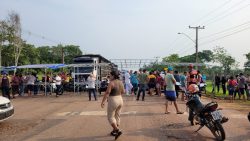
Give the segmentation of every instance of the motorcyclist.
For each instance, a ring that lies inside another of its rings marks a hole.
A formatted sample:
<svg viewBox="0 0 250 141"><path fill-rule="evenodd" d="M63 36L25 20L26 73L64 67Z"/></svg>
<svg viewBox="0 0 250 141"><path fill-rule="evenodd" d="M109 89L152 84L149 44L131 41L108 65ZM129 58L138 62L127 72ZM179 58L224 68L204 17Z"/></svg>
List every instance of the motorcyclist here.
<svg viewBox="0 0 250 141"><path fill-rule="evenodd" d="M187 79L188 86L192 84L197 84L197 80L198 82L197 77L197 70L194 69L192 64L191 63L188 67L189 69Z"/></svg>
<svg viewBox="0 0 250 141"><path fill-rule="evenodd" d="M198 86L196 84L192 84L188 86L189 97L189 101L185 104L188 105L189 109L189 115L188 120L190 121L191 125L194 125L194 112L199 114L202 110L204 107L205 106L201 103L200 98L199 96L198 96L200 92ZM221 122L222 123L224 123L228 121L229 119L227 117L223 116ZM199 121L201 125L204 124L202 115L199 116L201 116L200 120L202 121ZM223 108L219 108L217 109L221 109Z"/></svg>
<svg viewBox="0 0 250 141"><path fill-rule="evenodd" d="M193 112L199 113L203 108L205 106L201 103L199 95L199 89L197 85L195 84L191 84L188 86L189 98L189 102L188 100L187 104L189 108L189 115L188 120L190 121L191 125L195 125L194 124L193 120L194 116Z"/></svg>
<svg viewBox="0 0 250 141"><path fill-rule="evenodd" d="M193 68L193 64L189 64L188 69L189 69L187 79L187 86L191 85L192 84L196 84L198 87L199 89L199 85L201 81L201 75L199 73L199 71L198 71ZM198 94L201 98L201 93L199 93Z"/></svg>

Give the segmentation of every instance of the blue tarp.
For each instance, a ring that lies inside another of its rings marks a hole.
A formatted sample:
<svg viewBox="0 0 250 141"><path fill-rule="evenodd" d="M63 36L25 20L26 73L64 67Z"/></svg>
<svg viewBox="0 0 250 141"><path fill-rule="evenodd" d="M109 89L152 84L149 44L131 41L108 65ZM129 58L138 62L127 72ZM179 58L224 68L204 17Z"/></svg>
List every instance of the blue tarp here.
<svg viewBox="0 0 250 141"><path fill-rule="evenodd" d="M33 64L31 65L24 65L15 67L18 69L27 68L45 68L56 69L61 68L67 66L64 64Z"/></svg>

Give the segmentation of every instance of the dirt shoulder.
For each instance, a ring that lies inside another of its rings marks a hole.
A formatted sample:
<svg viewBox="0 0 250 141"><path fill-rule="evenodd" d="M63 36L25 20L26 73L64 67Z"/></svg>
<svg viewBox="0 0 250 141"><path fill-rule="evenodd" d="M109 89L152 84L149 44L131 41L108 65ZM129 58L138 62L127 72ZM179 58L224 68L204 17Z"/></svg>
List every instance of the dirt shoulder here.
<svg viewBox="0 0 250 141"><path fill-rule="evenodd" d="M212 98L207 95L206 95L201 98L208 100L212 100L218 102L220 106L225 108L235 110L246 113L246 112L250 112L250 101L246 100L248 101L239 100L237 99L233 101L235 102L231 103L228 99L224 99L220 97Z"/></svg>

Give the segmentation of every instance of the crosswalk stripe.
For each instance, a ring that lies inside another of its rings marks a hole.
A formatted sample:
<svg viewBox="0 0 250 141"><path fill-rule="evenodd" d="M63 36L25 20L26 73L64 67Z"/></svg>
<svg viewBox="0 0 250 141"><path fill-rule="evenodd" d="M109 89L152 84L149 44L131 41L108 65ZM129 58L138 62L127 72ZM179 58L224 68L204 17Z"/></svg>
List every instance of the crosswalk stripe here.
<svg viewBox="0 0 250 141"><path fill-rule="evenodd" d="M78 115L83 116L100 116L107 115L107 112L105 111L85 111L81 112L66 112L58 113L55 115L60 116L74 116ZM128 111L126 112L122 112L121 115L130 115L135 114L138 112L136 111Z"/></svg>

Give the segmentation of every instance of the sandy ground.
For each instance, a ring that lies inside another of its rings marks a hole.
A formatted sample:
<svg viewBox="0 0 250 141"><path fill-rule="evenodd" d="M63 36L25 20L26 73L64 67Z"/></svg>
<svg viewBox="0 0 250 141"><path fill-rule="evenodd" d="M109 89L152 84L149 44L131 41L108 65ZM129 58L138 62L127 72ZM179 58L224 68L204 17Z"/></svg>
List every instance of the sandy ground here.
<svg viewBox="0 0 250 141"><path fill-rule="evenodd" d="M106 106L103 110L100 106L102 97L98 97L98 101L88 101L88 97L85 93L77 94L70 94L68 93L57 98L54 96L37 96L32 98L28 97L19 97L11 101L15 108L15 115L9 119L0 123L0 141L107 141L114 140L114 137L110 136L109 134L112 129L107 120L106 113ZM178 102L180 109L185 112L183 115L177 115L173 105L170 105L170 114L164 114L164 106L165 100L163 96L146 96L145 101L136 101L134 96L124 96L124 106L122 110L121 121L121 128L123 132L122 136L117 140L122 141L173 141L177 140L186 141L192 140L203 141L211 141L215 140L210 131L205 127L197 133L194 132L199 126L191 126L187 120L188 116L186 109L185 102L179 101ZM226 134L226 140L231 141L250 141L250 124L246 117L247 114L250 110L249 106L240 107L236 104L232 104L222 101L218 103L223 109L222 113L226 116L230 118L229 122L223 124ZM206 103L212 100L206 98L202 101Z"/></svg>

